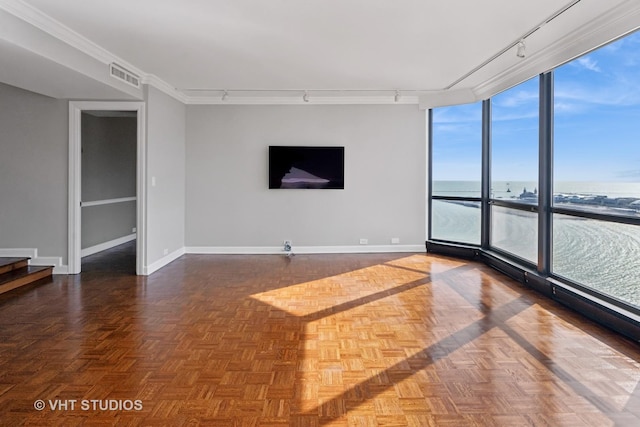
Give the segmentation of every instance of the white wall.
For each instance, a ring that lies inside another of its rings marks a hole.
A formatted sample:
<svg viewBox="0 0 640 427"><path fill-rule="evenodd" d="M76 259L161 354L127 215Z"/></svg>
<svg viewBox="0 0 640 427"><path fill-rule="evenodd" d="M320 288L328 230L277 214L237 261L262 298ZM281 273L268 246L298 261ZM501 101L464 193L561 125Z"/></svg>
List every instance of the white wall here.
<svg viewBox="0 0 640 427"><path fill-rule="evenodd" d="M295 246L358 246L360 238L367 238L370 245L389 245L391 237L399 237L401 245L425 245L425 173L426 169L425 114L415 106L407 105L325 106L307 105L303 106L187 106L187 188L186 247L281 247L283 239L292 239ZM268 190L268 145L332 145L345 147L345 190Z"/></svg>
<svg viewBox="0 0 640 427"><path fill-rule="evenodd" d="M147 86L145 96L147 103L147 247L146 264L150 273L181 254L185 245L185 119L186 109L184 105L155 88Z"/></svg>
<svg viewBox="0 0 640 427"><path fill-rule="evenodd" d="M67 101L50 98L0 83L0 248L38 248L38 256L61 257L66 261L67 247L68 141L68 106Z"/></svg>

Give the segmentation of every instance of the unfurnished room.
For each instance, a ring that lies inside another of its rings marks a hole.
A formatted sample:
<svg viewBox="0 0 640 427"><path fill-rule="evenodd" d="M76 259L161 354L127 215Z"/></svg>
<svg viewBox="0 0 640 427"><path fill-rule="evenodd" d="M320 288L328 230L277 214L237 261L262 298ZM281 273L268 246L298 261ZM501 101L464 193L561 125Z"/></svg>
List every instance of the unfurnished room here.
<svg viewBox="0 0 640 427"><path fill-rule="evenodd" d="M0 425L13 426L403 426L640 426L640 26L640 3L634 0L344 1L188 0L184 1L0 0Z"/></svg>

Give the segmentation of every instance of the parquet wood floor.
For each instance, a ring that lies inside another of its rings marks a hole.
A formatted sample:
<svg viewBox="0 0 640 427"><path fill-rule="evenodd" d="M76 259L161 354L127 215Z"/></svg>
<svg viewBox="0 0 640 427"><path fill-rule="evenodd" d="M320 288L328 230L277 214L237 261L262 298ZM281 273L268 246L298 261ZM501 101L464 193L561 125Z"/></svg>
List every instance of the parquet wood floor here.
<svg viewBox="0 0 640 427"><path fill-rule="evenodd" d="M423 254L361 254L357 255L239 256L186 255L148 278L95 270L76 276L56 276L53 283L21 289L0 296L0 424L50 426L101 425L148 426L556 426L640 426L640 347L502 276L482 265ZM138 399L139 408L100 408L100 404L132 405ZM33 402L44 400L44 410L36 410Z"/></svg>

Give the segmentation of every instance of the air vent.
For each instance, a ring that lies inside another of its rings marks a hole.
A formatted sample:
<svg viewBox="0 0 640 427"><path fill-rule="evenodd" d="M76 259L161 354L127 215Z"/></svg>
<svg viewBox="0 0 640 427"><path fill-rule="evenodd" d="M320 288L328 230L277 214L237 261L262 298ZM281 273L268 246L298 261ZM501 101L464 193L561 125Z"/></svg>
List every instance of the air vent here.
<svg viewBox="0 0 640 427"><path fill-rule="evenodd" d="M110 74L111 76L137 88L141 87L140 86L140 77L134 74L122 67L114 63L110 63Z"/></svg>

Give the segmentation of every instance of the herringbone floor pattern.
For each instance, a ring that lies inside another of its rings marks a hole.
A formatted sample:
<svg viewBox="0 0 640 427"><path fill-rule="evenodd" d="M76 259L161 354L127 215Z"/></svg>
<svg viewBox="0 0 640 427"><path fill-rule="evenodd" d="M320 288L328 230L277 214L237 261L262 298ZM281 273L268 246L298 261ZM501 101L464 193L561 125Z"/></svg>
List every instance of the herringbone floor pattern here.
<svg viewBox="0 0 640 427"><path fill-rule="evenodd" d="M597 326L482 265L421 254L372 254L366 255L234 256L185 256L148 278L95 270L76 276L57 276L52 284L22 289L0 296L0 424L8 426L30 425L235 426L640 426L640 347ZM139 409L82 408L80 402L89 401L141 401ZM40 412L33 405L40 398L46 403Z"/></svg>

